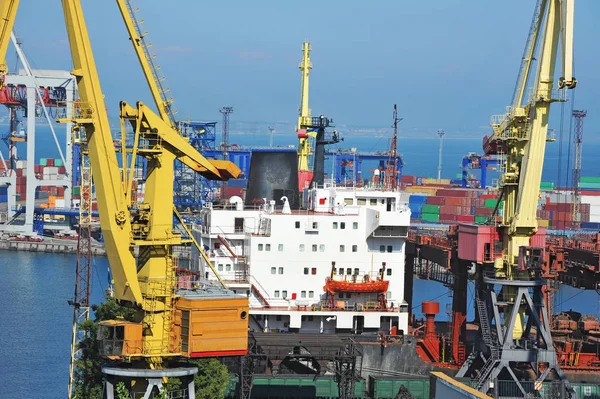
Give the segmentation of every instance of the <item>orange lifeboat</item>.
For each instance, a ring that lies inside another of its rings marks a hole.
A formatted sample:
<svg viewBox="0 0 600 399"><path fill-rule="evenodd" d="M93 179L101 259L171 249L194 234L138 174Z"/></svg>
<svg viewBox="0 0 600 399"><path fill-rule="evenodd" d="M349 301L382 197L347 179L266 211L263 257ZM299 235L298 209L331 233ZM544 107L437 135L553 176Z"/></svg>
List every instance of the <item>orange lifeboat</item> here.
<svg viewBox="0 0 600 399"><path fill-rule="evenodd" d="M325 292L328 292L333 294L341 292L354 293L384 293L388 291L389 281L385 280L371 280L366 277L363 281L335 280L327 277L325 286L323 287Z"/></svg>

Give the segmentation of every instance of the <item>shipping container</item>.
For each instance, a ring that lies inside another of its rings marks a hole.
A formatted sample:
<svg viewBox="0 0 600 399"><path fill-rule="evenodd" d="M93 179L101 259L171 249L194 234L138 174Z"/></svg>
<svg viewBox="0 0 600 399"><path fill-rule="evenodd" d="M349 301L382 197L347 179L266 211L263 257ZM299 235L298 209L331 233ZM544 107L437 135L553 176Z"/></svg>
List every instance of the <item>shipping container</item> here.
<svg viewBox="0 0 600 399"><path fill-rule="evenodd" d="M438 222L440 221L440 217L439 213L422 213L421 216L422 221L427 222Z"/></svg>
<svg viewBox="0 0 600 399"><path fill-rule="evenodd" d="M436 196L431 196L427 198L427 204L436 205L442 205L445 203L445 199L444 197Z"/></svg>
<svg viewBox="0 0 600 399"><path fill-rule="evenodd" d="M409 198L409 204L425 204L427 201L427 196L421 195L410 195Z"/></svg>
<svg viewBox="0 0 600 399"><path fill-rule="evenodd" d="M440 211L440 205L424 204L422 207L422 213L426 213L437 214L439 215Z"/></svg>
<svg viewBox="0 0 600 399"><path fill-rule="evenodd" d="M600 177L592 176L594 177L588 176L584 176L580 177L580 183L600 183Z"/></svg>
<svg viewBox="0 0 600 399"><path fill-rule="evenodd" d="M54 166L60 167L64 167L64 163L63 163L62 159L55 159L54 162Z"/></svg>
<svg viewBox="0 0 600 399"><path fill-rule="evenodd" d="M395 377L369 376L369 397L376 399L395 399L403 387L407 390L414 399L428 399L430 391L430 382L429 378L401 378Z"/></svg>

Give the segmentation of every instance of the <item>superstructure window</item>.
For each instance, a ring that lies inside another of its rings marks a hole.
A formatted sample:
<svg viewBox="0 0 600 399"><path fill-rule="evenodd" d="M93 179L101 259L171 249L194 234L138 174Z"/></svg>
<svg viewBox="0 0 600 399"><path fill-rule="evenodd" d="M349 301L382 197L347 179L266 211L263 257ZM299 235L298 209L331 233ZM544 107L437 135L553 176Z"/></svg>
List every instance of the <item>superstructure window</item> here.
<svg viewBox="0 0 600 399"><path fill-rule="evenodd" d="M386 249L385 245L380 245L380 252L385 252L386 250Z"/></svg>
<svg viewBox="0 0 600 399"><path fill-rule="evenodd" d="M275 290L274 292L274 296L275 298L279 298L280 296L280 292L279 290Z"/></svg>
<svg viewBox="0 0 600 399"><path fill-rule="evenodd" d="M279 268L278 270L280 275L284 273L284 269L283 267L279 267Z"/></svg>
<svg viewBox="0 0 600 399"><path fill-rule="evenodd" d="M265 247L265 251L269 251L271 250L271 246L270 244L266 244Z"/></svg>
<svg viewBox="0 0 600 399"><path fill-rule="evenodd" d="M344 268L339 268L338 270L338 274L341 275L345 274L344 273Z"/></svg>
<svg viewBox="0 0 600 399"><path fill-rule="evenodd" d="M332 225L333 229L338 229L338 222L333 222Z"/></svg>
<svg viewBox="0 0 600 399"><path fill-rule="evenodd" d="M340 229L345 229L345 222L340 222Z"/></svg>
<svg viewBox="0 0 600 399"><path fill-rule="evenodd" d="M340 245L339 247L339 251L341 252L345 252L345 245Z"/></svg>
<svg viewBox="0 0 600 399"><path fill-rule="evenodd" d="M227 271L231 271L231 264L226 264L225 270Z"/></svg>
<svg viewBox="0 0 600 399"><path fill-rule="evenodd" d="M324 252L325 250L325 246L324 244L320 244L319 246L319 250L320 252Z"/></svg>
<svg viewBox="0 0 600 399"><path fill-rule="evenodd" d="M306 293L307 295L306 291L301 291L301 298L306 298Z"/></svg>
<svg viewBox="0 0 600 399"><path fill-rule="evenodd" d="M263 251L263 244L258 244L258 251Z"/></svg>
<svg viewBox="0 0 600 399"><path fill-rule="evenodd" d="M278 251L282 252L284 249L284 244L279 244L278 247Z"/></svg>
<svg viewBox="0 0 600 399"><path fill-rule="evenodd" d="M282 290L282 296L283 298L287 298L287 290Z"/></svg>
<svg viewBox="0 0 600 399"><path fill-rule="evenodd" d="M344 198L344 201L345 205L353 205L354 201L353 198Z"/></svg>
<svg viewBox="0 0 600 399"><path fill-rule="evenodd" d="M276 274L276 269L277 271L276 267L271 267L271 274Z"/></svg>
<svg viewBox="0 0 600 399"><path fill-rule="evenodd" d="M311 274L314 275L318 274L317 273L317 268L312 268L311 270Z"/></svg>
<svg viewBox="0 0 600 399"><path fill-rule="evenodd" d="M223 264L218 264L218 271L223 271Z"/></svg>
<svg viewBox="0 0 600 399"><path fill-rule="evenodd" d="M386 271L387 276L391 276L392 274L392 269L388 268Z"/></svg>
<svg viewBox="0 0 600 399"><path fill-rule="evenodd" d="M354 275L357 276L359 275L359 270L360 269L356 268L354 270Z"/></svg>
<svg viewBox="0 0 600 399"><path fill-rule="evenodd" d="M318 229L318 222L312 222L312 228L314 229Z"/></svg>
<svg viewBox="0 0 600 399"><path fill-rule="evenodd" d="M348 275L352 275L352 270L351 268L347 268L346 270L346 274Z"/></svg>
<svg viewBox="0 0 600 399"><path fill-rule="evenodd" d="M299 244L299 250L300 252L304 252L305 250L305 245L303 244Z"/></svg>
<svg viewBox="0 0 600 399"><path fill-rule="evenodd" d="M318 248L317 244L313 244L312 247L312 252L317 252L317 248Z"/></svg>
<svg viewBox="0 0 600 399"><path fill-rule="evenodd" d="M374 198L370 199L370 205L377 205L377 199L372 199Z"/></svg>
<svg viewBox="0 0 600 399"><path fill-rule="evenodd" d="M387 252L389 253L393 252L393 246L389 245L387 247Z"/></svg>
<svg viewBox="0 0 600 399"><path fill-rule="evenodd" d="M357 252L357 245L352 245L352 252Z"/></svg>
<svg viewBox="0 0 600 399"><path fill-rule="evenodd" d="M309 298L314 298L314 291L309 291Z"/></svg>
<svg viewBox="0 0 600 399"><path fill-rule="evenodd" d="M353 222L353 229L358 229L358 222Z"/></svg>
<svg viewBox="0 0 600 399"><path fill-rule="evenodd" d="M295 221L295 227L296 229L300 229L300 221Z"/></svg>
<svg viewBox="0 0 600 399"><path fill-rule="evenodd" d="M304 274L307 275L309 274L309 269L310 268L306 267L304 269Z"/></svg>

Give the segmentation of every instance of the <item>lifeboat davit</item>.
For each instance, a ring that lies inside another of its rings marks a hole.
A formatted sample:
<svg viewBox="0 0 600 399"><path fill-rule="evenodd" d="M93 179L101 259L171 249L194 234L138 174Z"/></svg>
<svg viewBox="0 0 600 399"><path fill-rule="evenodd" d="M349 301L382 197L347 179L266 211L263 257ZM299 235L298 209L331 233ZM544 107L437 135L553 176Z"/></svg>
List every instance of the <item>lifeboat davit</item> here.
<svg viewBox="0 0 600 399"><path fill-rule="evenodd" d="M366 279L363 281L356 281L356 282L345 280L334 280L327 277L326 284L324 287L324 291L332 294L341 292L360 293L384 293L388 291L389 281L385 280L372 280Z"/></svg>

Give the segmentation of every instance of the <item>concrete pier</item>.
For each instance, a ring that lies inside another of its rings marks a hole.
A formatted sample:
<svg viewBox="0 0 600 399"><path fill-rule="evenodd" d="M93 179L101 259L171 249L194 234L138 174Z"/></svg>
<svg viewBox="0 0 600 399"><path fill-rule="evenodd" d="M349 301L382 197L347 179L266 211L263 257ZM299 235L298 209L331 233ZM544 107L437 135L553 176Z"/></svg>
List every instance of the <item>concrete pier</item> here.
<svg viewBox="0 0 600 399"><path fill-rule="evenodd" d="M59 253L76 254L77 250L77 240L61 239L49 238L45 237L43 241L39 242L29 241L19 241L12 239L0 239L0 250L21 251L51 253ZM103 245L92 245L92 256L105 256L106 252Z"/></svg>

